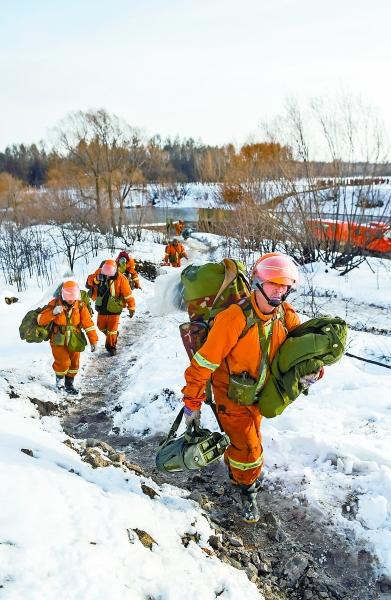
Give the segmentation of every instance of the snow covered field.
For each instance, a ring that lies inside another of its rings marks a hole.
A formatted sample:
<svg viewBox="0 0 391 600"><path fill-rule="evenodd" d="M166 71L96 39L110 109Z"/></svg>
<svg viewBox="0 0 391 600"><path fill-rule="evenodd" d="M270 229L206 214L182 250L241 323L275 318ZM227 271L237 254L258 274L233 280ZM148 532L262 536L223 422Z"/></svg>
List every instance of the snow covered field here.
<svg viewBox="0 0 391 600"><path fill-rule="evenodd" d="M144 495L141 488L142 478L113 467L94 470L62 442L66 438L56 417L39 418L29 398L59 402L53 386L50 351L47 344L29 345L19 340L18 326L27 309L44 303L56 285L43 290L34 281L23 294L0 284L0 317L2 322L0 388L0 479L3 491L0 524L0 595L8 600L20 598L92 599L129 597L133 598L158 597L170 600L181 598L186 588L188 598L215 599L215 592L222 591L220 598L260 598L259 593L242 572L234 570L203 551L212 531L196 505L184 498L184 492L168 485L161 489L150 481L146 482L160 493L154 500ZM331 519L336 528L370 549L379 558L379 571L391 575L391 427L390 370L345 356L338 364L328 368L324 378L276 419L263 421L266 484ZM142 279L143 290L136 290L137 318L146 321L145 333L117 360L129 361L127 384L117 402L124 408L116 414L114 425L135 435L166 433L181 404L181 390L187 358L179 337L178 326L187 316L173 304L180 270L163 269L164 273L153 283ZM391 286L389 266L378 259L369 259L373 272L366 263L342 278L316 264L301 288L308 292L308 284L333 296L332 312L356 323L358 305L362 321L371 308L371 324L384 329L385 313L391 306ZM390 365L391 337L351 330L348 351ZM211 248L217 258L220 250L216 236L200 236L187 240L191 261L202 262ZM148 240L134 245L135 258L161 261L164 248ZM106 254L102 254L90 264L77 263L75 275L81 284ZM148 532L156 542L150 551L127 531L137 528ZM201 540L184 548L180 537L198 531ZM207 406L203 410L204 425L215 429L214 417ZM2 297L10 295L19 296L20 302L7 307ZM296 298L299 308L304 312L305 304L298 291ZM86 351L83 356L84 365L95 358ZM369 305L378 305L381 324L376 323L377 310ZM32 449L33 457L20 452L21 448ZM67 268L58 265L59 280ZM355 300L353 313L349 309L349 299Z"/></svg>

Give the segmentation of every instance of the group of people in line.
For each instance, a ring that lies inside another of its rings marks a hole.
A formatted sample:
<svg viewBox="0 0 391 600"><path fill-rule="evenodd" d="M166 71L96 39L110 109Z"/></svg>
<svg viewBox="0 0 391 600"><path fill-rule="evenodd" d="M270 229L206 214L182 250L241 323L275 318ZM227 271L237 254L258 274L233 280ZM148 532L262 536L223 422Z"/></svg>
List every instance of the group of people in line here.
<svg viewBox="0 0 391 600"><path fill-rule="evenodd" d="M96 328L92 320L89 301L83 299L79 285L76 281L70 280L63 283L57 296L51 300L37 318L38 325L45 326L51 324L50 344L54 360L53 367L56 379L56 388L65 390L69 395L77 395L78 391L73 384L79 369L80 353L87 345L86 333L92 353L96 350L98 339ZM139 277L135 267L135 259L125 251L121 251L116 259L105 259L96 271L88 276L86 283L89 298L95 302L95 307L98 313L97 327L105 336L105 347L110 356L115 356L117 349L120 315L125 307L131 319L135 313L135 300L131 289L141 289Z"/></svg>
<svg viewBox="0 0 391 600"><path fill-rule="evenodd" d="M260 429L262 416L257 404L241 405L231 399L229 392L231 374L247 372L255 381L263 368L266 380L270 363L290 332L301 323L294 309L286 300L293 286L297 285L299 277L297 267L289 256L275 252L262 256L257 262L252 273L251 309L259 322L258 326L246 328L246 318L239 304L232 304L216 316L205 342L193 357L185 373L185 385L182 390L187 429L200 424L201 407L206 397L206 387L210 379L220 424L229 437L231 443L224 456L230 480L241 492L244 522L254 523L260 518L256 498L261 485L263 458L262 439ZM60 297L52 299L39 316L38 323L44 325L53 322L50 342L54 360L53 365L57 388L64 388L70 394L78 394L73 380L78 372L81 347L75 343L75 334L80 334L83 328L93 353L97 347L98 336L87 305L82 299L77 281L67 281L62 285ZM95 272L88 276L86 285L98 311L97 328L106 335L105 346L110 356L116 355L120 314L125 307L132 319L135 313L135 301L131 288L141 288L133 257L122 250L116 259L106 259ZM182 258L187 258L186 251L177 238L166 246L164 262L178 268ZM322 370L306 378L307 387L322 377Z"/></svg>
<svg viewBox="0 0 391 600"><path fill-rule="evenodd" d="M79 284L72 279L63 283L57 296L51 300L37 318L38 325L45 326L51 324L50 344L54 361L52 366L55 374L57 389L63 389L72 396L79 393L74 384L74 380L79 371L80 353L87 345L86 333L92 353L96 350L98 339L96 328L92 320L89 301L83 300ZM140 280L136 268L134 258L123 249L115 259L104 260L96 271L87 277L86 284L89 298L94 301L97 314L97 327L105 336L105 348L110 356L116 356L121 312L126 308L131 319L135 313L135 299L131 289L141 289ZM176 238L165 247L164 264L179 268L182 258L188 258L184 245Z"/></svg>

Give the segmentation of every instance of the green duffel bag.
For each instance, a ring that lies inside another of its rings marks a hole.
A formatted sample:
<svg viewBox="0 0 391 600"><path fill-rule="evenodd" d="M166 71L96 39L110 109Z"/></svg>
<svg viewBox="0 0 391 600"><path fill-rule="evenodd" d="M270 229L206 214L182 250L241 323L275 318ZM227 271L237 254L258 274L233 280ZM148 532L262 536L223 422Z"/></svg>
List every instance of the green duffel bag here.
<svg viewBox="0 0 391 600"><path fill-rule="evenodd" d="M76 352L83 352L88 342L86 337L84 333L80 330L73 329L70 334L69 339L67 346L69 351Z"/></svg>
<svg viewBox="0 0 391 600"><path fill-rule="evenodd" d="M122 311L124 306L122 298L118 298L113 296L110 296L107 303L107 309L110 313L115 314L120 314Z"/></svg>
<svg viewBox="0 0 391 600"><path fill-rule="evenodd" d="M52 330L52 322L45 326L38 325L37 320L38 315L48 306L44 306L28 311L21 323L19 329L19 334L21 339L29 343L40 343L49 340Z"/></svg>

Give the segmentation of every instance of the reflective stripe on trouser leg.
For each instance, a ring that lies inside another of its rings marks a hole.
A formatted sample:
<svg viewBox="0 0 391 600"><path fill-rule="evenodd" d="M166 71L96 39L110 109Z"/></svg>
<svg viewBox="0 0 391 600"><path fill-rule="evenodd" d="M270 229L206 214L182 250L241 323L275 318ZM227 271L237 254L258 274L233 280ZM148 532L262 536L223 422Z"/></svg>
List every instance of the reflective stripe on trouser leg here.
<svg viewBox="0 0 391 600"><path fill-rule="evenodd" d="M80 356L80 352L75 352L71 351L65 346L56 346L51 344L52 353L54 358L53 369L56 375L60 376L69 375L74 377L78 372L79 368Z"/></svg>
<svg viewBox="0 0 391 600"><path fill-rule="evenodd" d="M111 347L115 347L117 343L119 326L120 315L105 315L106 340L106 346Z"/></svg>
<svg viewBox="0 0 391 600"><path fill-rule="evenodd" d="M228 462L231 467L237 469L244 471L256 468L263 465L263 452L260 457L254 461L249 463L245 462L240 462L233 459L228 456L227 457Z"/></svg>
<svg viewBox="0 0 391 600"><path fill-rule="evenodd" d="M224 430L230 438L231 443L225 454L225 461L233 478L237 483L245 485L251 485L259 476L261 472L263 463L263 452L260 429L261 417L257 406L240 406L234 403L227 398L223 401L220 397L217 401L218 414L219 419Z"/></svg>

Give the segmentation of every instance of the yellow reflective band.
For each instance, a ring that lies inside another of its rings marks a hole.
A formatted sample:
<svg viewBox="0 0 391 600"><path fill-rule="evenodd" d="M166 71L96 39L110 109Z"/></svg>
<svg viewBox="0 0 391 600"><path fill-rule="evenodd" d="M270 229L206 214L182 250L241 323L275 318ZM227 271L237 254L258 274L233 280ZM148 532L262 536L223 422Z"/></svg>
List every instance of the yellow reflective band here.
<svg viewBox="0 0 391 600"><path fill-rule="evenodd" d="M229 457L228 458L229 463L232 467L243 471L252 469L260 466L263 462L263 452L260 457L255 461L251 463L247 463L236 461L233 459Z"/></svg>
<svg viewBox="0 0 391 600"><path fill-rule="evenodd" d="M63 376L67 374L68 372L68 370L62 372L56 371L55 370L55 374L59 376Z"/></svg>
<svg viewBox="0 0 391 600"><path fill-rule="evenodd" d="M95 326L93 326L95 325L91 326L85 329L85 332L89 332L90 331L95 330Z"/></svg>
<svg viewBox="0 0 391 600"><path fill-rule="evenodd" d="M129 299L132 295L132 294L129 295L123 298L125 300Z"/></svg>
<svg viewBox="0 0 391 600"><path fill-rule="evenodd" d="M111 331L107 330L107 335L111 335L118 334L118 330L115 330Z"/></svg>
<svg viewBox="0 0 391 600"><path fill-rule="evenodd" d="M78 368L77 370L73 370L69 369L68 372L68 374L77 374L78 372Z"/></svg>
<svg viewBox="0 0 391 600"><path fill-rule="evenodd" d="M194 353L193 359L196 361L199 366L204 367L212 371L214 371L221 365L213 363L204 358L198 351L195 355Z"/></svg>

